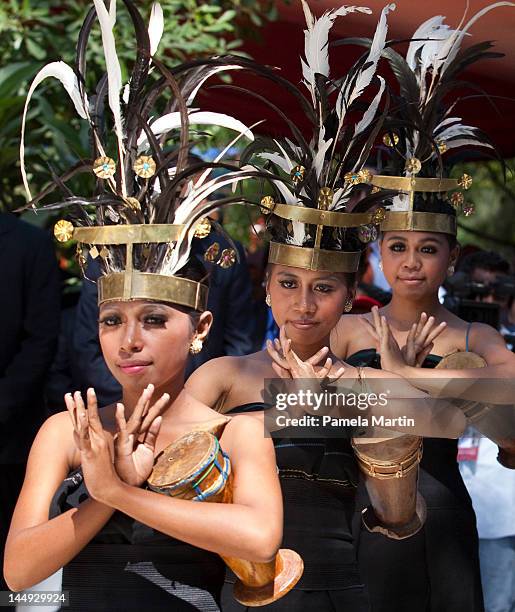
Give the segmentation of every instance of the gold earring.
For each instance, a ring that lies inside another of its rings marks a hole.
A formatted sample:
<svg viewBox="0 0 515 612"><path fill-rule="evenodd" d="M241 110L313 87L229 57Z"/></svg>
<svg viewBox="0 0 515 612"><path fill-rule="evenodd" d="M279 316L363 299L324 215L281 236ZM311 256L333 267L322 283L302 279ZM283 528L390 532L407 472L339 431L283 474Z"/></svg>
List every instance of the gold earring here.
<svg viewBox="0 0 515 612"><path fill-rule="evenodd" d="M203 343L201 339L197 337L195 337L190 344L189 351L192 355L196 355L196 354L200 353L203 347Z"/></svg>
<svg viewBox="0 0 515 612"><path fill-rule="evenodd" d="M268 307L271 307L271 297L269 293L267 293L266 296L265 301Z"/></svg>
<svg viewBox="0 0 515 612"><path fill-rule="evenodd" d="M345 303L344 308L344 312L348 313L349 312L352 310L353 304L353 300L352 298L348 298Z"/></svg>

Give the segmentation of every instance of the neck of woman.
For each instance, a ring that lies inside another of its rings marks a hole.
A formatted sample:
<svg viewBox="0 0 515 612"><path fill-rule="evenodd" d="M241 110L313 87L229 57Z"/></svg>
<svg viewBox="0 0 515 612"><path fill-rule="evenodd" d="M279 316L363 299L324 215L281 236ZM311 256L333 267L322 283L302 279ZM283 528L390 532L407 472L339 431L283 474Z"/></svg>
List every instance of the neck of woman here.
<svg viewBox="0 0 515 612"><path fill-rule="evenodd" d="M181 371L177 376L160 386L155 386L150 402L150 407L154 404L166 393L170 396L170 400L165 409L166 410L172 406L184 388L184 371ZM122 402L125 408L125 414L127 420L134 410L139 400L144 389L135 387L133 388L123 387Z"/></svg>
<svg viewBox="0 0 515 612"><path fill-rule="evenodd" d="M312 344L308 344L292 343L291 348L300 359L304 361L311 357L324 347L330 347L330 340L329 336L328 336L317 342ZM332 356L331 355L330 351L326 357ZM323 365L322 361L320 365Z"/></svg>
<svg viewBox="0 0 515 612"><path fill-rule="evenodd" d="M392 322L396 323L395 327L408 330L414 322L418 321L423 311L429 316L433 316L437 319L443 308L438 299L438 295L434 294L423 296L419 299L408 298L394 294L391 301L384 309L385 316Z"/></svg>

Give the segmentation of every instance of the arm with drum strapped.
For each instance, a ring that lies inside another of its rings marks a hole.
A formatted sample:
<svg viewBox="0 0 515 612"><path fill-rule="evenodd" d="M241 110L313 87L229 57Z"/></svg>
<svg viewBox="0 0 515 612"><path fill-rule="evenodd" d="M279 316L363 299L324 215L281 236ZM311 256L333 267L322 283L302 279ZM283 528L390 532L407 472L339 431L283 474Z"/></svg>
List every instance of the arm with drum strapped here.
<svg viewBox="0 0 515 612"><path fill-rule="evenodd" d="M233 504L216 503L204 504L167 496L127 484L120 479L109 461L102 435L101 425L91 424L90 417L89 437L97 447L89 458L82 454L82 465L89 493L95 500L122 512L150 527L177 539L224 556L239 557L253 561L266 562L274 558L282 537L282 499L276 471L275 455L271 439L264 437L263 427L256 419L242 415L232 420L226 427L220 441L224 450L231 458L234 470ZM98 427L98 433L91 429Z"/></svg>
<svg viewBox="0 0 515 612"><path fill-rule="evenodd" d="M55 491L73 468L73 455L75 451L72 428L67 414L61 412L50 417L42 426L33 444L28 461L25 479L12 520L5 551L4 564L4 576L11 589L17 591L28 588L51 575L72 560L100 530L113 514L114 509L92 499L85 500L78 508L73 508L49 520L49 507Z"/></svg>
<svg viewBox="0 0 515 612"><path fill-rule="evenodd" d="M488 326L481 324L473 325L469 339L469 351L459 351L445 356L434 370L407 366L393 337L385 317L379 318L375 312L375 332L382 337L380 350L383 367L403 376L413 385L425 391L435 398L445 397L461 409L470 424L499 446L499 462L506 467L513 469L515 465L515 408L513 400L515 393L515 355L508 351L500 334Z"/></svg>

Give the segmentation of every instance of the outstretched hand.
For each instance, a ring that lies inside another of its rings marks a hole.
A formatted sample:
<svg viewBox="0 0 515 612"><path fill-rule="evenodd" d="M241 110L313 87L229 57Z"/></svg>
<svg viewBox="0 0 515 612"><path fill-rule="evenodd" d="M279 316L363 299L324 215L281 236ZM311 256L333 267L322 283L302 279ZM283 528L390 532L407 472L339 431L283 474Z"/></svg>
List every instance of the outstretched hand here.
<svg viewBox="0 0 515 612"><path fill-rule="evenodd" d="M118 479L113 464L114 452L112 435L104 429L98 414L98 408L96 395L94 389L90 388L87 392L87 410L84 404L81 393L77 391L73 396L69 393L65 395L65 402L73 424L75 444L80 452L82 470L86 486L91 497L99 501L105 500L109 491Z"/></svg>
<svg viewBox="0 0 515 612"><path fill-rule="evenodd" d="M381 358L381 368L385 370L402 375L402 373L408 364L406 362L403 354L393 334L385 316L380 316L378 306L372 308L373 323L369 322L365 317L359 318L376 341L376 349Z"/></svg>
<svg viewBox="0 0 515 612"><path fill-rule="evenodd" d="M421 367L424 361L434 346L434 341L445 329L447 324L443 322L437 325L434 315L429 317L423 311L418 322L413 324L408 334L405 345L401 350L403 356L408 366Z"/></svg>
<svg viewBox="0 0 515 612"><path fill-rule="evenodd" d="M121 403L117 403L115 415L118 431L115 437L115 455L114 464L117 473L123 481L132 486L141 486L151 473L154 461L155 446L162 420L161 415L170 400L170 396L166 393L151 406L151 401L154 390L153 385L149 385L143 392L138 401L134 410L127 421L125 417L125 406Z"/></svg>

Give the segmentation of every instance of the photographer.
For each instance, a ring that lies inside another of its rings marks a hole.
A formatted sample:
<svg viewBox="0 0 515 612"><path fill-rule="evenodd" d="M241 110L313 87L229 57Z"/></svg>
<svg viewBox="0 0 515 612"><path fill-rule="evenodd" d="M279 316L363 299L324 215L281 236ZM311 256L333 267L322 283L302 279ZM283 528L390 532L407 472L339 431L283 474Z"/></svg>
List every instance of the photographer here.
<svg viewBox="0 0 515 612"><path fill-rule="evenodd" d="M463 318L470 321L479 321L487 323L498 329L505 338L508 346L512 350L515 343L515 276L511 274L510 263L496 252L479 250L465 256L460 262L457 273L448 280L445 286L447 293L445 300L445 306Z"/></svg>

